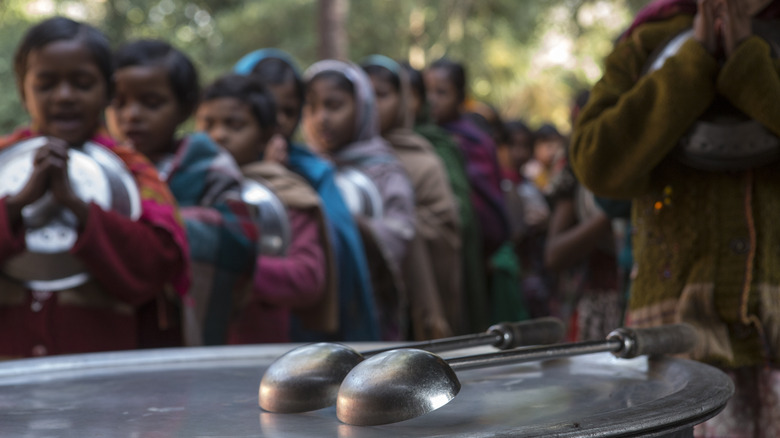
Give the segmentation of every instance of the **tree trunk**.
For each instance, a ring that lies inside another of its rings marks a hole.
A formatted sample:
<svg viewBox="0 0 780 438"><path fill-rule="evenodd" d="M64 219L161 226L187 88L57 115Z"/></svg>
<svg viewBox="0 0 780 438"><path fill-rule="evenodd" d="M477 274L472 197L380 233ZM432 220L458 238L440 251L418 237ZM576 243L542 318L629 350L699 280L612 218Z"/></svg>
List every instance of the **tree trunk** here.
<svg viewBox="0 0 780 438"><path fill-rule="evenodd" d="M319 38L318 55L319 59L331 59L348 60L348 43L346 27L349 9L349 0L319 0L318 28L319 34Z"/></svg>

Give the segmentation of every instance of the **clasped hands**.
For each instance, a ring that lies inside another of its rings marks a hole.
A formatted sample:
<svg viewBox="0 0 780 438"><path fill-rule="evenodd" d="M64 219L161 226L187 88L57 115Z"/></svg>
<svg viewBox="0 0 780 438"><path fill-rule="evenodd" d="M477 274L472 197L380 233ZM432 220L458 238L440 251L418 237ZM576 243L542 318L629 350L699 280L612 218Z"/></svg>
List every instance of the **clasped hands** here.
<svg viewBox="0 0 780 438"><path fill-rule="evenodd" d="M85 223L89 208L87 204L76 194L71 185L68 173L68 144L64 141L56 138L48 137L47 142L37 150L33 160L33 170L24 187L17 193L6 198L6 206L10 223L15 227L21 224L22 219L21 212L22 208L37 201L50 191L55 202L67 208L73 212L78 220L80 228Z"/></svg>
<svg viewBox="0 0 780 438"><path fill-rule="evenodd" d="M694 38L703 45L708 52L715 56L722 53L728 59L739 45L743 41L752 35L751 18L754 13L751 9L757 1L733 0L698 0L698 11L694 20Z"/></svg>

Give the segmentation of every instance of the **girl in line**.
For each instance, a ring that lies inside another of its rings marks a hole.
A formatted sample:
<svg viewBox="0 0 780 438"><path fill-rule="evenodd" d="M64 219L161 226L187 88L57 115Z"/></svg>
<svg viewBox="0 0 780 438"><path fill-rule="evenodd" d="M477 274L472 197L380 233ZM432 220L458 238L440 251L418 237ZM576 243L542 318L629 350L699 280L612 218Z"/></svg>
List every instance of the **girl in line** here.
<svg viewBox="0 0 780 438"><path fill-rule="evenodd" d="M355 222L344 201L334 179L335 170L332 164L314 153L305 146L294 142L293 137L300 121L305 95L305 86L292 58L286 52L276 49L261 49L245 55L236 65L234 70L239 74L250 75L260 80L274 94L279 131L286 141L285 162L289 169L303 177L319 194L326 215L334 251L337 259L337 277L339 293L338 330L335 335L322 333L303 333L303 328L297 328L294 319L291 324L296 337L311 340L321 340L325 339L355 341L379 339L379 329L371 283L362 241Z"/></svg>
<svg viewBox="0 0 780 438"><path fill-rule="evenodd" d="M411 129L414 120L408 108L409 84L405 72L399 64L385 56L375 55L363 60L362 67L369 76L375 92L382 136L390 143L410 178L414 190L417 222L416 234L403 265L403 271L409 298L414 338L420 340L440 338L463 331L463 304L461 275L460 228L457 206L443 164L428 141Z"/></svg>
<svg viewBox="0 0 780 438"><path fill-rule="evenodd" d="M374 95L370 80L360 68L352 64L334 60L326 60L313 64L304 75L307 80L307 98L304 108L304 131L313 149L331 160L338 166L352 166L368 175L376 185L382 199L384 213L382 217L370 219L358 218L358 226L364 225L364 245L370 253L368 260L377 264L371 272L378 303L384 339L388 340L399 339L405 335L405 298L399 274L408 246L415 234L414 195L407 175L387 142L380 137ZM389 271L388 276L394 280L392 290L380 291L376 287L390 285L392 281L380 280L379 274L373 275L383 270Z"/></svg>
<svg viewBox="0 0 780 438"><path fill-rule="evenodd" d="M427 100L427 93L422 73L408 65L404 65L410 82L411 90L409 102L409 111L415 121L414 131L427 139L432 145L445 166L452 191L457 201L461 233L462 277L462 287L464 298L462 305L465 310L463 332L473 333L486 329L489 325L486 276L479 226L471 201L471 188L466 171L465 158L453 135L441 127L430 121Z"/></svg>
<svg viewBox="0 0 780 438"><path fill-rule="evenodd" d="M466 169L471 187L471 199L475 209L481 231L485 256L489 258L509 238L509 228L502 193L500 187L500 170L497 160L495 143L489 135L478 128L464 113L464 105L466 98L466 80L465 71L462 65L446 59L440 59L432 64L425 72L424 77L431 116L434 122L454 135L466 160Z"/></svg>
<svg viewBox="0 0 780 438"><path fill-rule="evenodd" d="M115 96L108 110L109 127L114 135L148 157L155 165L176 198L186 225L193 268L193 282L191 293L196 305L196 327L202 328L202 337L192 332L190 343L222 344L226 342L228 324L233 305L239 301L243 285L250 277L255 259L257 231L248 209L240 199L241 173L231 155L213 142L206 134L200 133L177 139L176 130L195 111L199 94L197 73L191 61L183 54L165 42L154 40L142 40L124 44L115 54Z"/></svg>
<svg viewBox="0 0 780 438"><path fill-rule="evenodd" d="M218 144L232 154L245 177L259 182L272 190L285 206L290 222L292 240L284 255L262 255L256 260L252 292L243 303L239 303L239 313L231 323L229 342L235 344L297 341L291 330L291 319L295 317L304 329L333 335L338 330L338 295L335 272L335 261L332 253L327 226L318 196L303 178L292 172L279 162L263 159L267 146L277 130L277 113L272 94L256 78L232 74L221 77L205 89L196 116L196 128L207 133Z"/></svg>
<svg viewBox="0 0 780 438"><path fill-rule="evenodd" d="M186 236L176 214L174 199L149 162L133 150L118 145L102 131L102 113L112 95L111 77L113 73L110 46L104 35L90 26L60 16L39 23L28 30L18 47L14 61L18 89L31 119L30 127L19 130L0 141L2 148L35 136L48 136L48 142L35 154L32 175L20 192L0 199L0 264L10 259L25 249L25 230L20 210L50 192L58 203L72 211L78 221L78 238L70 253L82 262L92 279L78 287L56 291L29 290L4 278L0 279L0 356L15 357L182 345L178 314L179 298L187 292L189 279ZM129 168L140 191L142 211L140 220L134 221L81 200L70 185L68 171L68 148L79 146L89 140L114 152Z"/></svg>
<svg viewBox="0 0 780 438"><path fill-rule="evenodd" d="M636 267L626 317L628 325L643 327L682 321L698 327L702 338L692 358L720 366L734 378L736 392L722 413L694 430L697 436L770 437L780 436L780 311L777 298L780 287L780 239L776 213L780 208L778 177L780 149L780 20L780 0L665 0L653 2L643 10L606 59L604 76L595 86L576 123L570 159L578 178L597 195L609 198L632 200L633 247ZM653 53L682 32L690 32L657 63L651 61Z"/></svg>

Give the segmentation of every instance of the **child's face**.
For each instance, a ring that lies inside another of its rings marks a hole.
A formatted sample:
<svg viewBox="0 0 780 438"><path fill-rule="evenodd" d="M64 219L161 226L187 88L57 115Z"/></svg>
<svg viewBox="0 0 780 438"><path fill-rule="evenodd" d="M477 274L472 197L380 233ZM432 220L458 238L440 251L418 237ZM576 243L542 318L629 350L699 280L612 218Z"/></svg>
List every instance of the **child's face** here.
<svg viewBox="0 0 780 438"><path fill-rule="evenodd" d="M277 122L279 126L279 132L287 139L291 139L300 121L301 108L302 104L296 89L296 85L293 80L289 80L277 85L273 85L269 87L274 97L277 109Z"/></svg>
<svg viewBox="0 0 780 438"><path fill-rule="evenodd" d="M555 158L564 148L564 141L560 138L553 137L549 138L541 139L535 143L534 154L535 159L544 165L548 167L552 165Z"/></svg>
<svg viewBox="0 0 780 438"><path fill-rule="evenodd" d="M325 78L319 78L310 84L304 111L304 122L307 126L307 131L316 145L324 152L335 152L353 141L356 129L356 105L354 96L346 90L341 89L333 79Z"/></svg>
<svg viewBox="0 0 780 438"><path fill-rule="evenodd" d="M41 134L61 139L72 145L79 145L93 136L100 127L101 115L107 103L107 84L90 52L82 41L76 39L55 41L29 53L27 70L22 83L24 104L31 117L33 127Z"/></svg>
<svg viewBox="0 0 780 438"><path fill-rule="evenodd" d="M521 167L530 160L533 154L533 143L530 135L521 131L515 131L510 133L509 144L509 153L512 166L516 169Z"/></svg>
<svg viewBox="0 0 780 438"><path fill-rule="evenodd" d="M108 109L108 120L111 133L119 140L127 143L154 161L165 154L174 152L174 137L177 126L185 119L183 111L171 87L166 69L161 66L133 66L121 68L115 72L115 96Z"/></svg>
<svg viewBox="0 0 780 438"><path fill-rule="evenodd" d="M375 75L371 75L370 78L375 92L377 109L379 114L380 128L381 133L383 134L395 127L398 122L398 116L400 111L401 99L400 94L391 83Z"/></svg>
<svg viewBox="0 0 780 438"><path fill-rule="evenodd" d="M206 101L201 103L196 113L196 126L197 130L206 132L212 140L230 152L239 166L259 160L270 134L263 132L252 113L249 105L236 98L225 97Z"/></svg>
<svg viewBox="0 0 780 438"><path fill-rule="evenodd" d="M459 113L460 103L457 90L454 84L451 80L447 71L441 68L434 68L425 72L424 79L427 91L427 99L430 106L431 116L435 122L440 124L455 120L459 117Z"/></svg>

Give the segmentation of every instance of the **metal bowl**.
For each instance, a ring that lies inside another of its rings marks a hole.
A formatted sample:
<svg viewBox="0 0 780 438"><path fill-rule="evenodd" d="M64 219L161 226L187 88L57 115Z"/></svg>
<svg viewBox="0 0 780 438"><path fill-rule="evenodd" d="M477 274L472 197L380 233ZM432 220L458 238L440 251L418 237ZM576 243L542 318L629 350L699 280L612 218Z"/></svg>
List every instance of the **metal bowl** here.
<svg viewBox="0 0 780 438"><path fill-rule="evenodd" d="M373 181L364 173L353 167L341 167L337 169L335 177L336 184L349 210L353 215L371 218L379 218L383 216L383 207L381 195Z"/></svg>
<svg viewBox="0 0 780 438"><path fill-rule="evenodd" d="M780 139L757 121L746 115L721 96L716 96L715 101L690 128L682 138L674 152L679 161L693 168L712 171L739 171L767 164L780 159ZM650 56L643 70L645 75L663 67L667 59L677 53L686 41L693 37L693 29L688 29L674 37ZM780 54L780 33L775 25L762 21L753 21L753 29L756 34L763 37L770 45L774 58Z"/></svg>
<svg viewBox="0 0 780 438"><path fill-rule="evenodd" d="M82 263L69 253L78 238L77 220L71 211L57 203L49 191L42 198L22 209L22 216L26 231L25 236L26 250L8 261L1 269L4 274L31 289L56 291L79 286L90 278ZM69 149L68 173L71 185L77 196L85 202L93 202L105 210L115 211L136 221L141 213L140 195L132 175L118 156L106 148L88 141L81 147ZM0 152L0 197L16 194L23 188L32 173L34 156L37 150L47 142L46 137L35 137L15 144Z"/></svg>
<svg viewBox="0 0 780 438"><path fill-rule="evenodd" d="M249 205L252 210L260 229L259 253L263 255L276 256L282 256L286 254L291 242L291 228L289 219L284 206L277 196L267 187L256 180L245 178L242 185L242 200Z"/></svg>

